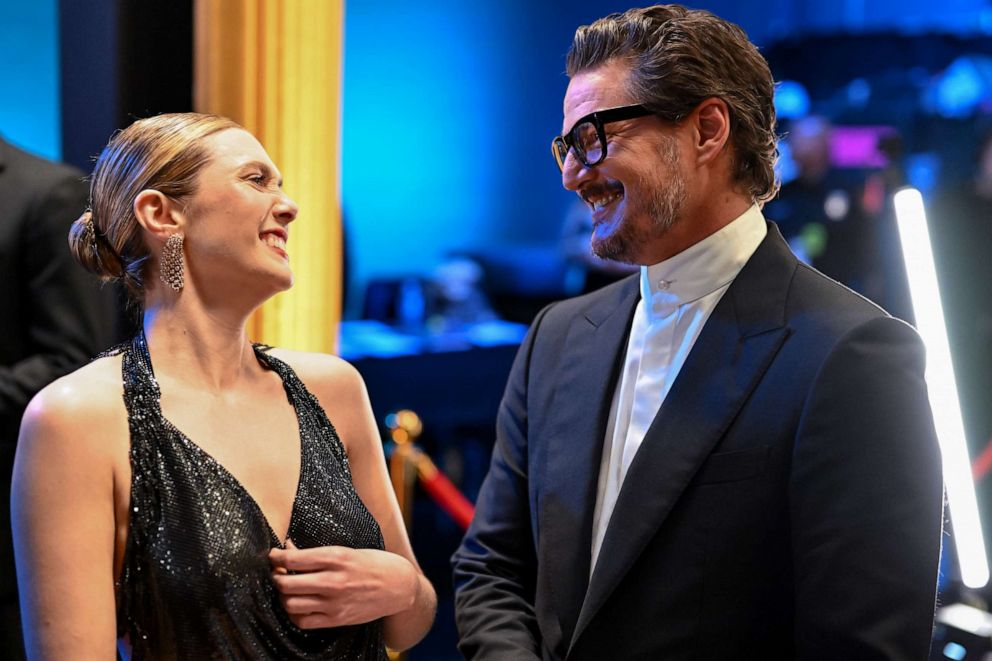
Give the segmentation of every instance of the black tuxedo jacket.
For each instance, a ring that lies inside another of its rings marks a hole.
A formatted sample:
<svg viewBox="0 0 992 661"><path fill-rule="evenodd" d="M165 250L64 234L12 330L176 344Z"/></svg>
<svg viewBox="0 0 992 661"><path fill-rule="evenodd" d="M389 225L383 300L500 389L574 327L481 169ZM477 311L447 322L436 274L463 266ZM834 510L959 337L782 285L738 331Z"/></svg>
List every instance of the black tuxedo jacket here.
<svg viewBox="0 0 992 661"><path fill-rule="evenodd" d="M116 317L116 304L111 291L101 291L96 280L74 261L68 249L68 232L73 221L86 209L89 191L82 172L68 166L44 160L22 151L0 139L0 282L4 283L0 290L0 446L12 448L22 412L30 398L46 384L80 365L113 342Z"/></svg>
<svg viewBox="0 0 992 661"><path fill-rule="evenodd" d="M0 317L0 488L3 494L0 504L0 602L12 598L16 591L10 535L8 501L14 452L21 415L31 397L51 381L78 367L114 342L117 305L112 290L100 290L97 280L73 260L68 247L68 231L73 221L86 209L89 192L81 171L32 156L0 140Z"/></svg>
<svg viewBox="0 0 992 661"><path fill-rule="evenodd" d="M639 292L637 277L546 308L535 321L516 359L499 413L496 445L471 528L454 558L460 650L470 659L669 660L692 659L927 659L931 633L942 518L941 464L924 382L924 351L914 329L795 259L773 224L767 236L713 311L629 469L607 531L597 566L590 577L591 528L606 422Z"/></svg>

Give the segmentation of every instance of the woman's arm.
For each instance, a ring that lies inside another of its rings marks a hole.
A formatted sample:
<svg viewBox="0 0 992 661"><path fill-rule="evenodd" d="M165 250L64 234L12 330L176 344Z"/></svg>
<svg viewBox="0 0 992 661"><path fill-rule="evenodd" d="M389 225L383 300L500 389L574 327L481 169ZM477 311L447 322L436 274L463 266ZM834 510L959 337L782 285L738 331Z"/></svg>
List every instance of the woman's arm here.
<svg viewBox="0 0 992 661"><path fill-rule="evenodd" d="M433 623L437 596L415 559L389 478L381 442L363 381L354 368L338 359L320 356L317 360L322 374L315 374L313 361L301 375L311 386L336 428L346 448L356 490L382 530L386 551L332 547L303 550L292 548L286 551L274 550L270 556L276 568L307 572L293 575L277 573L274 578L290 614L300 627L336 626L384 618L384 633L387 645L394 650L407 649L420 641Z"/></svg>
<svg viewBox="0 0 992 661"><path fill-rule="evenodd" d="M433 623L436 606L436 596L432 586L423 574L414 556L400 509L389 478L381 440L364 383L357 370L347 365L349 399L355 413L354 428L342 433L342 438L348 438L347 447L356 490L381 527L386 550L406 559L415 573L415 581L411 587L409 607L386 618L384 628L387 644L394 650L407 649L421 640Z"/></svg>
<svg viewBox="0 0 992 661"><path fill-rule="evenodd" d="M13 534L26 650L30 659L114 659L116 637L113 569L115 533L113 462L108 439L116 429L91 410L92 388L84 388L74 375L57 381L42 391L29 404L22 422L15 463L11 500Z"/></svg>

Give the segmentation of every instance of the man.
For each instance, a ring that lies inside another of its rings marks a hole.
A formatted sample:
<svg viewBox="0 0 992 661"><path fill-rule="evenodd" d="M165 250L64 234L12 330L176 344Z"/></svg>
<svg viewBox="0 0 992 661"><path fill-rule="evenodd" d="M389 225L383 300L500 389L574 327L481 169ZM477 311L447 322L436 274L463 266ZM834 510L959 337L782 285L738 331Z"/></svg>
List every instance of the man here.
<svg viewBox="0 0 992 661"><path fill-rule="evenodd" d="M610 16L577 31L568 59L563 134L553 143L565 185L593 208L592 246L599 256L641 264L640 275L547 308L536 318L515 362L502 402L492 463L478 500L475 520L454 559L460 648L468 659L670 660L687 659L927 659L931 630L943 508L940 462L923 379L924 349L912 328L795 259L776 228L763 220L759 205L775 193L773 83L766 63L739 28L703 11L658 5Z"/></svg>
<svg viewBox="0 0 992 661"><path fill-rule="evenodd" d="M0 139L0 282L4 282L0 311L0 482L4 491L0 531L0 658L9 659L23 658L9 513L10 484L15 448L21 416L30 398L45 385L74 369L114 342L117 307L111 290L100 291L97 283L73 259L68 248L68 227L87 207L88 188L80 171L27 154Z"/></svg>

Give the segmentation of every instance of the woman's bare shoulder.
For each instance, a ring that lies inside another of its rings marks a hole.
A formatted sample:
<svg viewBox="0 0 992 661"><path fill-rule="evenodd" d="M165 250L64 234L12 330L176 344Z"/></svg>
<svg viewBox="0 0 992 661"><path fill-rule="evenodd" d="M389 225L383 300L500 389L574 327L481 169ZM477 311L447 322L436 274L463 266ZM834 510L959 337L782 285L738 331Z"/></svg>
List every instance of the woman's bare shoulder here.
<svg viewBox="0 0 992 661"><path fill-rule="evenodd" d="M275 348L268 351L271 355L287 363L310 389L322 392L314 394L333 393L339 397L343 395L364 395L364 383L360 374L351 364L339 357L328 354Z"/></svg>
<svg viewBox="0 0 992 661"><path fill-rule="evenodd" d="M301 352L282 349L271 350L272 355L290 365L309 390L315 396L343 442L347 452L352 456L360 439L378 438L368 430L374 430L375 424L367 391L362 377L354 367L339 357L326 354Z"/></svg>
<svg viewBox="0 0 992 661"><path fill-rule="evenodd" d="M121 355L100 358L53 382L36 394L29 404L22 419L21 442L36 444L61 444L64 439L72 439L88 445L87 439L99 439L106 446L105 439L123 426L126 430L126 412L123 402L123 385L121 373Z"/></svg>

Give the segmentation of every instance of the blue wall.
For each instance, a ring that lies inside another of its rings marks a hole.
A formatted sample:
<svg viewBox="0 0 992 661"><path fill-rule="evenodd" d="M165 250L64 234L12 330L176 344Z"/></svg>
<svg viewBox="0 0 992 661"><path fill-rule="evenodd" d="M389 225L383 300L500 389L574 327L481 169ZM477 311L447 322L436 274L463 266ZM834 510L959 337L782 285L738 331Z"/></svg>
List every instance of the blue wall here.
<svg viewBox="0 0 992 661"><path fill-rule="evenodd" d="M7 140L35 153L57 160L61 154L60 128L57 0L0 0L0 132Z"/></svg>
<svg viewBox="0 0 992 661"><path fill-rule="evenodd" d="M562 56L568 45L565 30L548 30L528 13L546 14L544 24L561 27L548 10L527 10L528 2L468 3L458 0L437 0L427 3L384 0L373 2L352 1L346 4L342 187L355 295L369 276L430 271L446 253L509 239L545 238L560 215L559 183L548 145L560 122L559 98L565 86Z"/></svg>

